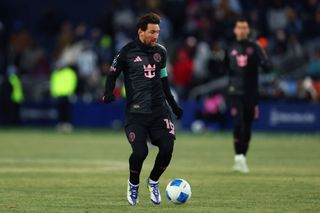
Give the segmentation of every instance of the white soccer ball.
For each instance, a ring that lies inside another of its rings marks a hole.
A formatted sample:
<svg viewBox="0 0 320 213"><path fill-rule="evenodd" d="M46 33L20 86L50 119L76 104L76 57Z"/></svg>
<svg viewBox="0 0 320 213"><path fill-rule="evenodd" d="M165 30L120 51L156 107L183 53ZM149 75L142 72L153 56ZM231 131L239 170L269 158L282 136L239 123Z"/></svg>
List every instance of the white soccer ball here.
<svg viewBox="0 0 320 213"><path fill-rule="evenodd" d="M173 180L167 185L166 190L166 195L169 200L175 204L182 204L187 202L190 198L192 193L190 184L186 181L178 178Z"/></svg>

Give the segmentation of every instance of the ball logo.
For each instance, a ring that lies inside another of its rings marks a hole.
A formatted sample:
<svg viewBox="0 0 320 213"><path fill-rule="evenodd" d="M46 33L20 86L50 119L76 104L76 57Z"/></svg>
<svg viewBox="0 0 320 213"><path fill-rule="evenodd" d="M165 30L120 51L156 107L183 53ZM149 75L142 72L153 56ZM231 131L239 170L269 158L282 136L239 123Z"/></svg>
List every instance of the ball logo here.
<svg viewBox="0 0 320 213"><path fill-rule="evenodd" d="M135 138L136 137L134 132L130 132L128 136L129 141L132 143L134 142Z"/></svg>
<svg viewBox="0 0 320 213"><path fill-rule="evenodd" d="M160 54L159 53L155 53L153 56L153 58L156 62L160 62L162 58Z"/></svg>

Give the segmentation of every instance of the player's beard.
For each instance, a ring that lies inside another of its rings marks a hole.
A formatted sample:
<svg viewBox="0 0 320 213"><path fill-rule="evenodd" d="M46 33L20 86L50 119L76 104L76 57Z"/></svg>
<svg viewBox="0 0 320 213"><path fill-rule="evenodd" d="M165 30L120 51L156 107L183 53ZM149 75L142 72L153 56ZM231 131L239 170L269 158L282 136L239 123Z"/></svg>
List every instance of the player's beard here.
<svg viewBox="0 0 320 213"><path fill-rule="evenodd" d="M240 35L237 40L239 41L243 41L248 40L248 35L244 34L242 35Z"/></svg>
<svg viewBox="0 0 320 213"><path fill-rule="evenodd" d="M149 46L154 46L157 41L157 39L150 39Z"/></svg>

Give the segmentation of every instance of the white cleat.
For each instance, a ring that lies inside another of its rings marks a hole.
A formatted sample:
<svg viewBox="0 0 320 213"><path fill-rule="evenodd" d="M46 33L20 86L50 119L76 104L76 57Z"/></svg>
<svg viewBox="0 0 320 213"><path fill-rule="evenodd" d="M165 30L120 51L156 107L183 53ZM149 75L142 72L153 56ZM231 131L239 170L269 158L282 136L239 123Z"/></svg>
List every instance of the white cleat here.
<svg viewBox="0 0 320 213"><path fill-rule="evenodd" d="M130 205L136 205L139 201L138 193L139 187L139 185L135 185L131 184L129 180L128 179L127 195L127 199Z"/></svg>
<svg viewBox="0 0 320 213"><path fill-rule="evenodd" d="M159 205L161 202L161 197L159 189L159 182L157 181L158 182L152 181L152 180L148 178L147 181L147 186L150 192L150 198L153 204L154 203L155 205Z"/></svg>
<svg viewBox="0 0 320 213"><path fill-rule="evenodd" d="M234 164L232 169L235 171L237 171L243 173L248 173L249 171L249 170L248 166L246 162L246 157L242 154L238 155L236 155L234 159Z"/></svg>

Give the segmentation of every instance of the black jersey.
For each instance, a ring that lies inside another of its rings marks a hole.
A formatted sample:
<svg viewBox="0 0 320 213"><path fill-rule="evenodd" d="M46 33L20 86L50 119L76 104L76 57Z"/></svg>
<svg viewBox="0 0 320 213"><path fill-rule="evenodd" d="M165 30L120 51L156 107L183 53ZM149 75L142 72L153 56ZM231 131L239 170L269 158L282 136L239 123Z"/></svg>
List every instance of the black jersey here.
<svg viewBox="0 0 320 213"><path fill-rule="evenodd" d="M225 62L228 70L229 80L228 94L233 95L243 95L247 97L251 97L256 100L258 96L258 68L261 67L266 71L267 71L271 68L271 64L267 56L263 50L254 42L248 40L244 40L246 41L235 42L230 45L226 52Z"/></svg>
<svg viewBox="0 0 320 213"><path fill-rule="evenodd" d="M152 113L153 109L163 106L165 102L165 97L162 86L161 79L161 74L166 65L167 56L166 49L159 44L151 47L144 44L138 39L129 43L121 49L114 59L106 77L115 79L122 72L124 76L125 87L126 91L127 105L126 111L134 113ZM111 85L106 85L106 91L107 95L112 93L114 86L111 82Z"/></svg>

